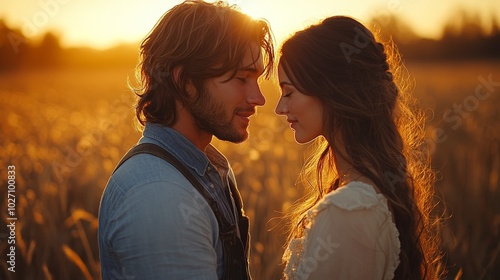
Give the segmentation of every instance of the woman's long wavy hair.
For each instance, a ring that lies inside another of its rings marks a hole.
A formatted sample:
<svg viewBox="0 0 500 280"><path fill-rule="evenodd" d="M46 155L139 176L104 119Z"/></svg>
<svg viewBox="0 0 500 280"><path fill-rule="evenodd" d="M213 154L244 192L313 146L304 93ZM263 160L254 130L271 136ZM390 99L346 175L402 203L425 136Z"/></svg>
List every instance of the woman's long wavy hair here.
<svg viewBox="0 0 500 280"><path fill-rule="evenodd" d="M186 86L189 82L195 87L198 94L204 94L204 82L208 79L221 76L233 70L233 76L238 68L247 66L241 64L245 54L254 45L259 47L260 52L253 57L255 63L262 54L265 65L265 74L268 75L273 67L274 53L273 40L269 25L265 20L253 18L237 10L235 6L229 6L221 1L212 3L196 0L191 0L177 5L165 13L141 45L141 61L137 69L136 77L139 82L138 86L130 86L139 98L136 105L136 117L141 125L150 122L169 126L176 122L175 104L177 100L186 106L190 98L186 92Z"/></svg>
<svg viewBox="0 0 500 280"><path fill-rule="evenodd" d="M407 86L408 82L399 54L392 44L381 44L366 27L352 18L341 16L334 16L295 34L284 43L281 50L280 64L296 88L304 94L318 97L322 101L326 136L317 139L317 150L305 165L302 174L304 182L314 182L318 189L309 192L292 207L289 240L302 236L306 214L325 194L333 190L339 176L335 166L336 158L340 157L352 165L355 170L373 181L387 199L397 227L401 246L400 263L395 273L395 279L432 279L440 277L440 264L439 241L436 229L438 218L431 214L434 204L434 174L431 169L429 153L425 150L425 120ZM342 149L336 146L336 138L341 137ZM345 154L338 153L345 150Z"/></svg>

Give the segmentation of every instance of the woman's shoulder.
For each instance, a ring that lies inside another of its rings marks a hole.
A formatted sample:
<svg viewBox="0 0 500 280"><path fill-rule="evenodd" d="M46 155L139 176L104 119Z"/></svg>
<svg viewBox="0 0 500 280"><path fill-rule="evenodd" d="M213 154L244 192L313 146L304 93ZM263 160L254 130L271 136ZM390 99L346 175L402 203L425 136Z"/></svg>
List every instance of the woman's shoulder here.
<svg viewBox="0 0 500 280"><path fill-rule="evenodd" d="M327 194L318 204L316 208L318 211L331 206L335 206L344 210L351 211L366 209L369 209L382 203L386 204L384 195L376 193L375 187L366 183L358 181L353 181Z"/></svg>

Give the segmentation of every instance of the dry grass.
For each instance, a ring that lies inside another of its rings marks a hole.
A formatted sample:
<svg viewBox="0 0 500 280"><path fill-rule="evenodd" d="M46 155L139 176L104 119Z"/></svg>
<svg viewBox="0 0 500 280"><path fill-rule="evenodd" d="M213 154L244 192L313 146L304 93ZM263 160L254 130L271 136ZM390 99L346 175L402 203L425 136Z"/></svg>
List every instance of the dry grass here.
<svg viewBox="0 0 500 280"><path fill-rule="evenodd" d="M100 271L97 244L97 213L101 192L114 166L123 154L141 135L133 129L132 96L125 82L129 69L108 70L65 71L42 73L16 73L0 76L0 107L4 118L0 125L0 183L5 188L7 165L16 165L17 239L16 274L8 272L3 261L0 279L98 279ZM473 95L480 75L486 77L492 73L492 81L500 81L499 64L431 65L412 64L408 67L417 79L416 93L425 107L432 108L434 117L429 123L429 136L441 127L448 138L441 143L436 143L432 160L441 177L436 186L446 205L445 220L442 233L450 279L496 279L500 274L500 213L499 198L500 143L499 130L500 86L486 99L479 102L478 108L461 118L462 122L455 130L454 123L443 120L443 113ZM277 94L269 84L265 89L268 102L251 124L251 136L248 142L237 145L216 141L216 145L229 159L235 170L248 215L251 219L252 239L251 269L255 279L279 279L282 270L281 259L284 236L280 234L280 215L301 192L294 184L303 161L303 147L297 145L283 120L276 117L273 112ZM6 191L0 191L1 224L6 224ZM0 248L2 259L7 255L7 243L2 241Z"/></svg>

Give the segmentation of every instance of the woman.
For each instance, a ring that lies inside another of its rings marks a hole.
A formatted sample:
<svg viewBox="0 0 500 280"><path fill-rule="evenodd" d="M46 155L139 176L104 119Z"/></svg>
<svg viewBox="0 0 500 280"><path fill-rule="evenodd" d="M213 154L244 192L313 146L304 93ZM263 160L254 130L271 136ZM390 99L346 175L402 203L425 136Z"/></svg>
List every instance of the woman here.
<svg viewBox="0 0 500 280"><path fill-rule="evenodd" d="M305 181L315 189L293 207L291 228L284 260L287 264L284 275L288 279L431 279L439 277L438 267L439 259L437 234L434 228L438 220L431 217L433 173L423 147L424 123L423 116L414 112L409 94L404 88L397 86L396 75L398 56L386 49L365 26L350 17L334 16L297 33L283 43L278 72L282 94L276 109L277 114L284 115L294 131L296 141L303 144L317 138L318 148L304 168Z"/></svg>

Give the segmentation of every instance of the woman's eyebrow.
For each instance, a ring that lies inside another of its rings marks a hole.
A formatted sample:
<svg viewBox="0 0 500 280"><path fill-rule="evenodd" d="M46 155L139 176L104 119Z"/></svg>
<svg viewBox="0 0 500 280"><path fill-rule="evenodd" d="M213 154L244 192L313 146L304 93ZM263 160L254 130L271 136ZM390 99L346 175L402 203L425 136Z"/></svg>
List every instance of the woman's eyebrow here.
<svg viewBox="0 0 500 280"><path fill-rule="evenodd" d="M291 82L285 81L281 81L279 84L281 89L282 88L285 86L290 86L294 87L293 84L289 83Z"/></svg>

